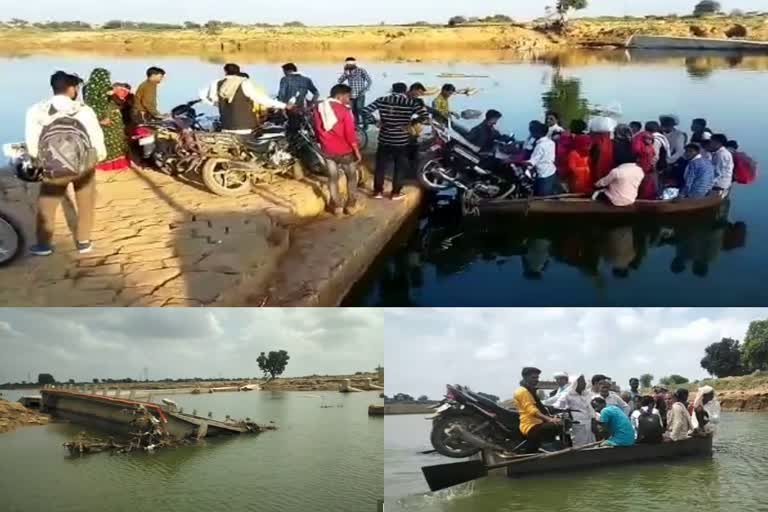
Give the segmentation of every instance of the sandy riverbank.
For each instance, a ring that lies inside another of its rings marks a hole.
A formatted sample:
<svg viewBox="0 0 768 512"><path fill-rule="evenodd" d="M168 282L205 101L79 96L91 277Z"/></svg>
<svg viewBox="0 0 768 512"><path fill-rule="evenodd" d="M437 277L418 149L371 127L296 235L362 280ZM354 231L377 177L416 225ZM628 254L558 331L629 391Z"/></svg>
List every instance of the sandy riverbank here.
<svg viewBox="0 0 768 512"><path fill-rule="evenodd" d="M748 39L768 41L768 16L746 17L680 18L647 19L641 18L587 18L574 20L568 33L561 35L539 30L532 24L473 25L452 27L440 26L283 27L235 27L219 31L193 30L140 31L132 30L101 30L62 32L34 29L0 29L0 53L22 55L26 53L91 52L120 55L193 55L216 60L237 54L240 61L247 62L249 56L278 61L299 55L303 61L342 58L352 52L362 59L394 60L401 59L449 61L468 57L472 52L495 51L535 52L582 46L621 45L633 34L724 38L729 30L738 24L746 28Z"/></svg>
<svg viewBox="0 0 768 512"><path fill-rule="evenodd" d="M709 385L714 388L723 410L733 412L768 412L768 372L761 372L756 374L739 377L730 377L718 379L708 379L686 386L694 396L699 386Z"/></svg>
<svg viewBox="0 0 768 512"><path fill-rule="evenodd" d="M26 408L19 403L0 399L0 433L9 432L20 426L42 425L47 424L49 420L49 416L40 413Z"/></svg>

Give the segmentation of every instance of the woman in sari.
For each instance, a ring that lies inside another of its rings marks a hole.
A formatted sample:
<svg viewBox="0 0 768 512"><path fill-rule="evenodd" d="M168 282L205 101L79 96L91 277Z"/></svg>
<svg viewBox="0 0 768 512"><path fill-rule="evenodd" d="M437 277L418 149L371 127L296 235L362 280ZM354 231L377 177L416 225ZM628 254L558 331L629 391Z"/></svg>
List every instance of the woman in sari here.
<svg viewBox="0 0 768 512"><path fill-rule="evenodd" d="M84 88L84 102L94 110L101 125L108 154L105 160L99 163L95 169L105 171L125 170L130 167L128 156L128 145L125 132L125 127L120 107L112 99L113 88L110 74L105 68L95 68Z"/></svg>

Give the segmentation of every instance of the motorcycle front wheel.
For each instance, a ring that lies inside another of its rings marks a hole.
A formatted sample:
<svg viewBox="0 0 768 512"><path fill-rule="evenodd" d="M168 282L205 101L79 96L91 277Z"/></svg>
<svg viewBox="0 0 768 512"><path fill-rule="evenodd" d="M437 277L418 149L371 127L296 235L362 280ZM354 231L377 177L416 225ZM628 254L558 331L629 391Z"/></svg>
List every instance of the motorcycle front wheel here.
<svg viewBox="0 0 768 512"><path fill-rule="evenodd" d="M205 185L210 191L219 196L232 197L240 196L248 193L251 189L251 179L248 173L244 171L236 171L229 168L230 160L213 158L206 161L202 168L201 173L202 179Z"/></svg>
<svg viewBox="0 0 768 512"><path fill-rule="evenodd" d="M451 172L444 168L441 161L438 159L433 159L426 162L418 172L417 175L419 183L427 190L438 191L446 190L454 185L451 182L445 179L442 174L447 174Z"/></svg>
<svg viewBox="0 0 768 512"><path fill-rule="evenodd" d="M464 437L454 430L453 427L458 427L467 432L472 432L485 420L475 415L450 413L439 417L433 421L433 426L430 438L433 448L441 455L452 458L466 458L478 453L482 449L467 442Z"/></svg>
<svg viewBox="0 0 768 512"><path fill-rule="evenodd" d="M22 229L9 217L0 212L0 267L8 265L21 256L25 244Z"/></svg>

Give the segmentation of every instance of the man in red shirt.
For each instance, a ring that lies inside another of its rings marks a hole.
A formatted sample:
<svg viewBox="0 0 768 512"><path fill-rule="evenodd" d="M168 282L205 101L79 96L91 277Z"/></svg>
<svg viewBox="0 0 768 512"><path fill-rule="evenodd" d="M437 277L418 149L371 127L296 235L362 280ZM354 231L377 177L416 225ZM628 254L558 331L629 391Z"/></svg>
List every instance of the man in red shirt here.
<svg viewBox="0 0 768 512"><path fill-rule="evenodd" d="M351 215L358 210L357 193L358 176L357 171L357 165L362 159L359 149L354 117L351 110L351 87L340 83L331 89L330 97L321 102L313 113L313 122L319 144L326 161L329 177L330 200L329 209L334 215L339 216L344 212ZM348 192L346 204L342 209L338 183L341 170L346 175Z"/></svg>

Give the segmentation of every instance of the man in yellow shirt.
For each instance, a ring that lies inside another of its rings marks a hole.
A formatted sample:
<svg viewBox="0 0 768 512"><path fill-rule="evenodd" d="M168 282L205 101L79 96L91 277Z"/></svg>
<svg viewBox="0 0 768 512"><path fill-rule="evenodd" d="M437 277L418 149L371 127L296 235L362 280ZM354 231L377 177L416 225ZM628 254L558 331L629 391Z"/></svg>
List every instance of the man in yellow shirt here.
<svg viewBox="0 0 768 512"><path fill-rule="evenodd" d="M432 107L439 115L443 117L445 122L452 116L458 118L459 116L451 111L449 101L450 97L456 93L456 87L452 84L444 84L438 96L432 101Z"/></svg>
<svg viewBox="0 0 768 512"><path fill-rule="evenodd" d="M536 391L541 371L532 367L525 367L522 371L523 378L514 394L513 399L520 416L520 422L519 429L528 442L528 452L537 452L542 442L554 441L561 430L561 419L549 416L545 412L546 410L537 395Z"/></svg>

